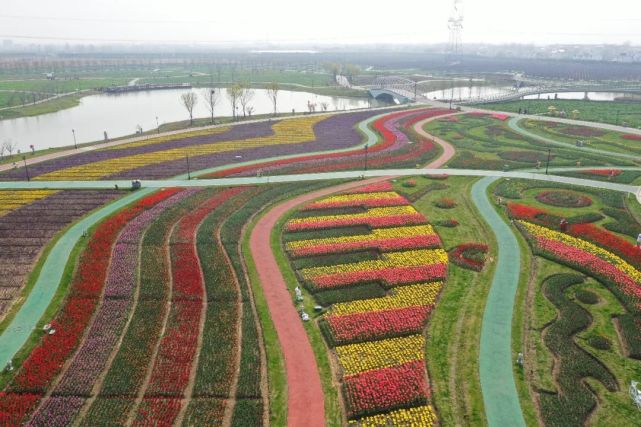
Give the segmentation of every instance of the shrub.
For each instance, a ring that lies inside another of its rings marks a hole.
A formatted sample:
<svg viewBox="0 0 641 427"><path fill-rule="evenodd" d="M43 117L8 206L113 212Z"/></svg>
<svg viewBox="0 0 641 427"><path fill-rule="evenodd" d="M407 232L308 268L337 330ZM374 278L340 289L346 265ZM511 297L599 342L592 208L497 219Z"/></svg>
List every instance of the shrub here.
<svg viewBox="0 0 641 427"><path fill-rule="evenodd" d="M434 202L435 206L441 209L450 209L454 208L458 205L457 204L453 199L447 198L442 198Z"/></svg>
<svg viewBox="0 0 641 427"><path fill-rule="evenodd" d="M411 180L407 180L402 183L402 186L408 188L412 188L416 187L417 184L415 179L409 179Z"/></svg>
<svg viewBox="0 0 641 427"><path fill-rule="evenodd" d="M489 249L488 245L476 243L467 243L456 246L449 254L449 258L452 262L460 267L476 271L481 271L483 268L485 263L486 255Z"/></svg>
<svg viewBox="0 0 641 427"><path fill-rule="evenodd" d="M596 349L601 350L609 350L611 347L611 341L607 338L601 335L594 335L589 337L587 341L590 346Z"/></svg>
<svg viewBox="0 0 641 427"><path fill-rule="evenodd" d="M575 344L574 339L575 334L587 328L591 323L591 317L587 311L566 297L565 292L568 288L583 282L583 277L576 274L559 274L547 277L542 286L543 295L559 310L559 317L547 327L547 332L544 336L544 343L559 361L558 372L555 378L559 388L558 393L540 392L541 413L545 426L583 426L597 402L591 389L585 384L584 378L591 377L602 383L608 391L615 392L618 388L616 379L600 361Z"/></svg>
<svg viewBox="0 0 641 427"><path fill-rule="evenodd" d="M578 289L575 293L575 295L576 299L585 304L593 305L599 302L599 296L594 293L590 291Z"/></svg>
<svg viewBox="0 0 641 427"><path fill-rule="evenodd" d="M590 198L571 191L559 191L553 190L551 191L545 191L538 194L537 193L536 200L544 204L558 207L577 208L590 206L593 202Z"/></svg>
<svg viewBox="0 0 641 427"><path fill-rule="evenodd" d="M454 219L445 219L447 220L442 220L437 222L436 224L439 226L450 228L453 228L458 226L460 224Z"/></svg>

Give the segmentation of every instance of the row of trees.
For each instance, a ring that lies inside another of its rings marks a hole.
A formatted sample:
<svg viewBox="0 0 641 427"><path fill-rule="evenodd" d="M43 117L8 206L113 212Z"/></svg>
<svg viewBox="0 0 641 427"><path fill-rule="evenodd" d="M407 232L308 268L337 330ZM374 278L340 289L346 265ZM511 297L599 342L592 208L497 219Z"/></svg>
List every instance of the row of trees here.
<svg viewBox="0 0 641 427"><path fill-rule="evenodd" d="M251 104L256 92L250 87L249 83L237 83L225 89L225 93L232 107L232 114L233 120L237 120L238 116L238 109L242 109L243 118L252 115L254 108ZM221 93L213 89L202 89L201 94L205 101L206 106L210 113L211 123L215 124L215 108L221 98ZM194 92L190 91L181 95L181 101L189 115L191 126L193 123L193 115L194 109L198 102L198 95ZM280 86L278 82L272 82L267 85L266 90L273 107L273 114L277 115L277 103Z"/></svg>

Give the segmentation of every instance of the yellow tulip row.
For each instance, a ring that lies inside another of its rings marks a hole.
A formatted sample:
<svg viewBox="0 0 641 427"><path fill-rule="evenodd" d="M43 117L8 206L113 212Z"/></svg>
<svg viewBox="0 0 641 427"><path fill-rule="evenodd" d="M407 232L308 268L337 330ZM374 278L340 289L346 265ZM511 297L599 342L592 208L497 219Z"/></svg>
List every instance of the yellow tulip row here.
<svg viewBox="0 0 641 427"><path fill-rule="evenodd" d="M620 257L604 249L584 240L534 224L524 221L519 221L520 224L524 226L529 233L535 236L539 236L550 239L555 240L580 249L586 252L593 254L613 265L626 274L637 283L641 283L641 272Z"/></svg>
<svg viewBox="0 0 641 427"><path fill-rule="evenodd" d="M309 279L314 277L332 274L347 273L359 271L364 271L379 270L387 268L412 267L426 265L448 263L448 258L447 253L442 249L436 249L432 250L419 250L395 252L384 253L381 260L372 260L346 264L309 268L301 270L302 277Z"/></svg>
<svg viewBox="0 0 641 427"><path fill-rule="evenodd" d="M99 151L126 149L168 142L188 138L203 136L212 136L224 133L230 130L230 127L220 127L218 128L197 130L193 131L169 135L147 138L149 139L142 140L124 144L108 147L102 149Z"/></svg>
<svg viewBox="0 0 641 427"><path fill-rule="evenodd" d="M402 409L383 414L361 418L359 421L349 421L348 426L351 427L431 427L436 424L436 415L432 406L428 405L406 409Z"/></svg>
<svg viewBox="0 0 641 427"><path fill-rule="evenodd" d="M5 215L11 211L56 193L58 191L52 190L5 190L0 192L0 215Z"/></svg>
<svg viewBox="0 0 641 427"><path fill-rule="evenodd" d="M376 341L345 345L336 347L336 352L340 363L346 376L352 375L372 370L390 367L413 361L424 359L425 338L421 335L412 335L407 337L394 338Z"/></svg>
<svg viewBox="0 0 641 427"><path fill-rule="evenodd" d="M326 197L315 201L311 205L322 204L332 204L336 203L359 202L374 200L387 199L396 199L400 197L398 193L391 191L387 192L358 193L349 194L345 194Z"/></svg>
<svg viewBox="0 0 641 427"><path fill-rule="evenodd" d="M443 282L432 282L398 287L393 289L390 295L384 297L352 301L353 302L340 303L333 305L328 314L338 316L369 312L397 309L410 307L431 305L435 303L436 298L443 285Z"/></svg>
<svg viewBox="0 0 641 427"><path fill-rule="evenodd" d="M287 243L287 249L292 250L315 246L337 244L357 242L364 242L372 240L399 238L404 238L429 235L434 235L435 231L431 225L421 225L417 226L408 226L373 229L370 234L336 237L295 241Z"/></svg>
<svg viewBox="0 0 641 427"><path fill-rule="evenodd" d="M315 140L314 126L322 120L327 120L327 116L322 117L315 116L296 119L286 120L276 123L273 127L273 135L262 137L249 138L242 140L203 144L187 147L176 148L100 161L78 166L63 169L38 176L37 180L90 180L97 179L124 171L141 167L148 165L183 159L187 154L192 157L215 154L232 151L245 150L274 145L281 145L303 143Z"/></svg>
<svg viewBox="0 0 641 427"><path fill-rule="evenodd" d="M314 222L327 222L336 220L353 221L374 217L378 218L381 217L418 214L415 208L410 205L406 206L400 206L376 208L371 208L362 213L338 215L329 215L300 218L296 218L289 221L288 224L292 224Z"/></svg>

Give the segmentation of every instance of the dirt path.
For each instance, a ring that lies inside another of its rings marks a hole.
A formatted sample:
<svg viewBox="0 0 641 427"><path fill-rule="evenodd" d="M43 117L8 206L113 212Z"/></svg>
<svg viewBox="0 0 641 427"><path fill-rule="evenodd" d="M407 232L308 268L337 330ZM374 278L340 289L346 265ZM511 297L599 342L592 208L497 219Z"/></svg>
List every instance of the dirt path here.
<svg viewBox="0 0 641 427"><path fill-rule="evenodd" d="M414 126L414 131L418 133L419 135L436 143L444 150L440 157L436 159L426 166L426 168L440 168L452 158L455 154L455 148L450 143L427 132L423 128L427 123L445 117L453 116L464 113L455 113L453 114L431 117L418 122Z"/></svg>
<svg viewBox="0 0 641 427"><path fill-rule="evenodd" d="M307 427L325 427L324 396L314 354L299 316L271 248L271 233L279 219L289 211L302 204L323 196L390 179L390 177L382 177L338 185L305 194L277 205L258 221L250 237L250 248L273 322L278 335L285 362L288 390L288 426L295 427L303 425ZM426 123L445 116L437 116L417 122L414 128L420 135L434 141L442 147L443 153L436 159L425 168L440 168L455 155L455 149L451 144L426 132L422 128Z"/></svg>

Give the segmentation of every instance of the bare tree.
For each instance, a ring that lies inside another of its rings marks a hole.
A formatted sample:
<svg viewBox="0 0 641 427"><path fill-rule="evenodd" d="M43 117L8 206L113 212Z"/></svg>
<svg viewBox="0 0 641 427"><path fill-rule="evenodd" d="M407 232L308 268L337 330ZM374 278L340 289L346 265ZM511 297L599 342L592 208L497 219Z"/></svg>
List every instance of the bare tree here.
<svg viewBox="0 0 641 427"><path fill-rule="evenodd" d="M183 105L189 114L190 120L190 126L193 125L193 111L198 99L195 93L190 91L181 95L181 100Z"/></svg>
<svg viewBox="0 0 641 427"><path fill-rule="evenodd" d="M9 157L11 157L16 149L18 144L17 143L17 142L10 138L6 138L3 142L2 146L3 150L4 151L8 153Z"/></svg>
<svg viewBox="0 0 641 427"><path fill-rule="evenodd" d="M327 111L329 106L328 102L324 101L320 103L321 108L323 112L325 112Z"/></svg>
<svg viewBox="0 0 641 427"><path fill-rule="evenodd" d="M277 100L278 94L280 90L280 86L278 82L272 82L267 85L267 93L273 105L273 114L276 115L277 113Z"/></svg>
<svg viewBox="0 0 641 427"><path fill-rule="evenodd" d="M234 120L236 119L237 107L242 90L242 86L239 84L233 84L232 86L226 89L226 94L230 102L232 109L232 115Z"/></svg>
<svg viewBox="0 0 641 427"><path fill-rule="evenodd" d="M350 83L353 84L355 83L355 79L361 72L361 68L357 65L352 64L348 64L344 67L344 71Z"/></svg>
<svg viewBox="0 0 641 427"><path fill-rule="evenodd" d="M216 89L210 88L212 89L203 89L202 94L203 98L205 99L206 105L209 110L211 114L211 123L214 124L214 113L215 107L218 103L220 99L220 93L215 90Z"/></svg>
<svg viewBox="0 0 641 427"><path fill-rule="evenodd" d="M239 100L243 113L243 117L246 117L247 113L247 108L252 100L255 94L254 90L250 88L248 83L244 83L240 85L241 87L241 91L239 96Z"/></svg>

